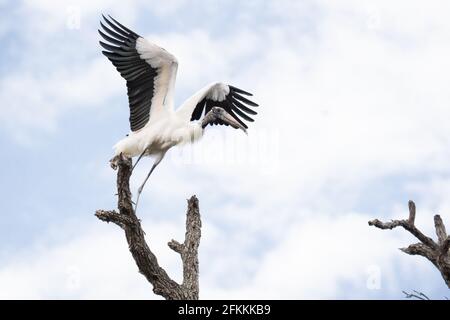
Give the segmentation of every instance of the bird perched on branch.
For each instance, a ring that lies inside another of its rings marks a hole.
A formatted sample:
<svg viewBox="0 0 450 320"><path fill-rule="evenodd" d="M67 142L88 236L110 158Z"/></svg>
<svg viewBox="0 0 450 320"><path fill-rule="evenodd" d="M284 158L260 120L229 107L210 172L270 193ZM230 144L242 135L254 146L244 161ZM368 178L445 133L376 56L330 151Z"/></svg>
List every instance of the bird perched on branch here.
<svg viewBox="0 0 450 320"><path fill-rule="evenodd" d="M99 29L99 33L106 42L100 41L100 45L106 50L101 52L109 59L126 81L130 112L129 120L131 132L114 146L116 156L122 154L128 157L138 156L135 166L143 156L154 156L155 160L146 178L138 190L136 206L144 186L153 171L171 147L182 144L196 141L203 136L205 129L208 125L223 125L246 131L247 127L243 120L253 122L251 115L258 114L251 107L259 106L245 97L253 95L236 87L218 82L207 85L188 99L175 111L173 97L178 64L177 59L164 49L150 42L109 16L109 20L103 15L104 23L100 22L103 31Z"/></svg>

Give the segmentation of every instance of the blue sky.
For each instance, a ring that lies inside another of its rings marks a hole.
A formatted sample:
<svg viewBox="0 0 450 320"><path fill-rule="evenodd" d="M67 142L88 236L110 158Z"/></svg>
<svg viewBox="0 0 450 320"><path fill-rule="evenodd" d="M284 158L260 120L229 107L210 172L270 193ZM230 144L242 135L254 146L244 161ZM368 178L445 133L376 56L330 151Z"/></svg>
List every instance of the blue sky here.
<svg viewBox="0 0 450 320"><path fill-rule="evenodd" d="M0 227L0 298L155 298L129 255L122 232L114 226L101 223L93 215L96 209L115 208L114 172L108 166L113 144L128 132L128 108L124 82L100 52L98 30L101 13L109 13L124 24L174 54L180 61L175 100L177 105L210 81L223 81L253 92L261 108L247 135L225 128L211 128L198 145L171 151L156 170L143 194L140 213L149 241L163 265L176 280L181 278L180 258L167 247L167 240L182 239L186 198L195 193L199 197L204 224L201 248L201 298L355 298L403 298L401 290L420 290L437 299L448 295L448 289L430 262L403 254L397 249L416 241L402 230L385 232L367 227L371 218L405 218L409 198L415 200L418 208L417 225L433 237L433 215L439 213L448 224L450 211L449 130L448 123L450 99L447 86L450 75L450 24L445 14L448 3L430 0L424 8L418 1L377 2L353 1L126 1L0 1L0 37L3 44L0 54L0 146L3 151L0 191L4 198L0 205L3 218ZM131 181L136 190L152 161L145 160ZM377 286L367 285L375 275Z"/></svg>

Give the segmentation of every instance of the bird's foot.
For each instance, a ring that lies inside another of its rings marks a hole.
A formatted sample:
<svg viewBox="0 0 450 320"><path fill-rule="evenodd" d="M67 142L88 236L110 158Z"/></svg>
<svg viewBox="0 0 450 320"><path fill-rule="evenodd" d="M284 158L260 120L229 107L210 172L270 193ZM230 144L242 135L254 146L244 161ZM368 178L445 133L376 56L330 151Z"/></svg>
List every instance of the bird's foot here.
<svg viewBox="0 0 450 320"><path fill-rule="evenodd" d="M120 155L118 155L114 156L111 160L110 158L110 165L113 170L116 170L117 169L120 158Z"/></svg>

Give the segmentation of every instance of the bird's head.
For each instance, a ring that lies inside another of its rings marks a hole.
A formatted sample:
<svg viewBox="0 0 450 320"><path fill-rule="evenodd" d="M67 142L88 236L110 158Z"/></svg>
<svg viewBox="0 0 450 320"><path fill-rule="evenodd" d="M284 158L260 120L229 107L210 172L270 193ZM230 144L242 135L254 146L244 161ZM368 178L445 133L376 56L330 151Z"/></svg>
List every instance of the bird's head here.
<svg viewBox="0 0 450 320"><path fill-rule="evenodd" d="M230 115L227 111L220 107L214 107L210 110L214 115L216 118L221 120L225 123L231 126L236 129L240 129L247 133L245 127L242 126L235 118Z"/></svg>

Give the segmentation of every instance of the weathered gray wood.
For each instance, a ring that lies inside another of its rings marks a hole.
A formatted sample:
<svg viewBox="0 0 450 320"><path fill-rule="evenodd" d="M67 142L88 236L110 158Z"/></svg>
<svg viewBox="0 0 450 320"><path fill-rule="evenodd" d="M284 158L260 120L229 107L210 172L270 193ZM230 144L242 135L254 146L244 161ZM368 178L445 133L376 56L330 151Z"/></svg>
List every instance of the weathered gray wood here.
<svg viewBox="0 0 450 320"><path fill-rule="evenodd" d="M201 234L201 223L197 197L193 196L188 202L185 240L183 244L182 244L172 239L168 244L170 248L181 255L183 266L183 281L182 286L183 290L187 295L186 299L198 299L199 291L199 273L198 250Z"/></svg>
<svg viewBox="0 0 450 320"><path fill-rule="evenodd" d="M137 265L139 270L153 286L153 292L158 295L170 300L189 299L198 299L199 295L199 273L198 250L201 234L201 221L197 196L192 196L188 201L185 242L181 244L173 240L169 243L169 247L180 254L183 264L183 283L179 284L170 278L164 269L159 265L156 257L149 247L145 239L145 234L137 217L133 208L129 184L129 180L132 172L132 160L121 155L111 160L111 165L114 169L118 168L117 179L118 203L119 213L113 211L97 210L95 215L101 220L107 222L111 222L119 226L124 230L129 249Z"/></svg>
<svg viewBox="0 0 450 320"><path fill-rule="evenodd" d="M441 218L438 214L434 216L434 220L436 232L438 238L437 242L422 233L414 224L416 212L416 207L413 201L409 201L408 205L409 209L409 216L408 220L393 220L389 222L383 222L377 219L372 220L368 222L370 226L374 226L381 229L392 229L400 226L415 236L415 237L422 242L410 245L406 248L402 248L399 250L411 255L419 255L424 257L434 264L441 274L448 287L450 288L450 257L449 253L450 243L450 237L447 235L445 227Z"/></svg>

